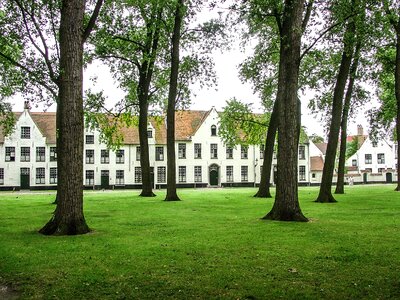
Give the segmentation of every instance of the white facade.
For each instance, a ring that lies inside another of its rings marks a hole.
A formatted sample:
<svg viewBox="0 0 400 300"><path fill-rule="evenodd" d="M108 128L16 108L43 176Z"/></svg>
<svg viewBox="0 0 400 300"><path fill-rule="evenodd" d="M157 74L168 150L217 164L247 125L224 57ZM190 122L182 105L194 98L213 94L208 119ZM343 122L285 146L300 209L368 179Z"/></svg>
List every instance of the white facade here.
<svg viewBox="0 0 400 300"><path fill-rule="evenodd" d="M397 180L395 153L395 146L384 140L373 142L368 136L364 142L355 154L350 157L346 162L346 166L348 169L348 175L354 177L354 181L367 183L370 182L391 182Z"/></svg>
<svg viewBox="0 0 400 300"><path fill-rule="evenodd" d="M239 145L231 150L224 145L218 134L219 118L217 112L214 108L199 115L203 117L193 120L189 117L183 120L188 123L177 126L187 126L194 129L186 130L188 135L177 135L176 146L177 183L178 187L234 186L254 186L259 183L263 158L258 145L251 145L246 148ZM39 189L56 188L56 175L55 126L53 119L42 122L47 113L30 113L27 108L18 118L15 130L10 136L0 138L0 189L18 189L22 188ZM141 188L140 149L138 141L127 139L118 151L108 150L106 145L99 142L99 131L86 130L84 141L84 180L83 185L87 188ZM154 182L155 188L161 188L166 186L167 152L165 138L160 139L158 130L165 130L164 126L154 126L149 122L149 144L150 162L154 175ZM308 143L299 146L299 184L309 185L310 181L310 160L309 148ZM273 184L276 168L276 158L273 162L271 181ZM30 114L36 114L34 119Z"/></svg>

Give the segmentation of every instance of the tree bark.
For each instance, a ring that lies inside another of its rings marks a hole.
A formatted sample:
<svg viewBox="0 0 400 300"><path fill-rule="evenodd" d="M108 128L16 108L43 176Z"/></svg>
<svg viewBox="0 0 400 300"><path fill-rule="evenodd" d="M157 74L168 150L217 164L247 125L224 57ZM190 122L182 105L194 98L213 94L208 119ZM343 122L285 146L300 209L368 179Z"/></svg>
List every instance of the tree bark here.
<svg viewBox="0 0 400 300"><path fill-rule="evenodd" d="M344 102L343 109L341 124L341 133L339 154L338 173L337 182L335 192L335 194L344 194L344 183L345 165L346 157L347 135L347 129L348 117L351 104L351 101L357 68L358 68L359 56L361 45L361 41L357 42L357 43L352 65L350 69L349 80Z"/></svg>
<svg viewBox="0 0 400 300"><path fill-rule="evenodd" d="M337 149L340 127L343 104L343 98L347 80L349 74L352 57L354 50L354 43L353 39L355 34L355 25L353 20L351 20L347 26L344 36L344 44L340 67L335 86L332 105L332 116L329 130L328 141L322 177L319 194L315 202L328 203L338 202L333 197L331 189Z"/></svg>
<svg viewBox="0 0 400 300"><path fill-rule="evenodd" d="M258 190L254 197L265 198L272 198L270 191L270 185L271 173L273 157L275 141L276 134L278 126L278 119L277 121L278 113L278 103L276 99L273 107L273 111L272 111L268 128L264 151L263 155L264 155L263 165L262 170L259 189Z"/></svg>
<svg viewBox="0 0 400 300"><path fill-rule="evenodd" d="M176 106L178 85L180 45L180 35L183 18L183 0L178 0L175 15L175 19L172 39L171 64L171 68L168 99L167 116L167 191L165 201L181 201L177 194L176 183L176 166L175 143L175 110Z"/></svg>
<svg viewBox="0 0 400 300"><path fill-rule="evenodd" d="M301 211L298 199L298 183L297 179L298 149L298 130L299 132L298 115L299 111L297 94L299 73L301 40L302 32L302 17L304 6L304 1L286 0L282 20L280 33L281 37L279 71L277 100L279 104L278 109L278 160L277 165L278 171L278 175L275 201L272 209L263 219L286 221L308 221Z"/></svg>
<svg viewBox="0 0 400 300"><path fill-rule="evenodd" d="M400 192L400 162L399 164L400 156L400 21L397 22L396 35L396 55L395 78L395 92L397 107L396 124L397 146L398 144L397 151L397 186L395 190Z"/></svg>
<svg viewBox="0 0 400 300"><path fill-rule="evenodd" d="M82 87L83 75L83 36L82 27L85 9L85 0L62 1L60 31L60 67L58 112L57 117L61 118L56 122L59 124L57 157L58 161L58 190L57 194L58 202L54 215L48 223L39 232L46 235L70 235L83 234L90 231L83 214L83 137L84 133L83 112L83 91Z"/></svg>
<svg viewBox="0 0 400 300"><path fill-rule="evenodd" d="M159 40L161 16L161 8L157 13L157 17L151 19L149 24L147 24L147 36L145 46L143 53L143 63L139 69L139 81L137 91L139 102L139 137L141 150L140 157L142 177L142 190L140 196L145 197L154 197L155 195L152 190L150 163L149 156L148 137L147 133L148 119L149 93L150 86L154 69L154 65L157 53Z"/></svg>

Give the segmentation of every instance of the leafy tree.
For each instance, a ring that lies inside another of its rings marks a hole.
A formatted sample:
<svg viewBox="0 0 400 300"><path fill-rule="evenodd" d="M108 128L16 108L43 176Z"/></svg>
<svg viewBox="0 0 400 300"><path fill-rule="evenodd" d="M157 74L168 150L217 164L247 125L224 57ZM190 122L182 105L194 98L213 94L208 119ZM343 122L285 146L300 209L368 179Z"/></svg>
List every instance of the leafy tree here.
<svg viewBox="0 0 400 300"><path fill-rule="evenodd" d="M15 72L7 72L0 75L4 77L10 88L15 88L34 99L41 98L48 102L57 101L57 145L64 145L58 149L58 203L54 214L50 221L39 231L44 234L68 235L88 233L89 229L84 218L82 185L83 179L83 111L82 88L83 48L85 42L93 28L103 2L98 0L90 18L84 19L86 2L82 0L60 1L34 1L10 0L0 2L1 36L10 38L1 38L0 61L2 65L13 65Z"/></svg>
<svg viewBox="0 0 400 300"><path fill-rule="evenodd" d="M310 140L315 144L324 143L324 138L316 134L313 134L310 136Z"/></svg>

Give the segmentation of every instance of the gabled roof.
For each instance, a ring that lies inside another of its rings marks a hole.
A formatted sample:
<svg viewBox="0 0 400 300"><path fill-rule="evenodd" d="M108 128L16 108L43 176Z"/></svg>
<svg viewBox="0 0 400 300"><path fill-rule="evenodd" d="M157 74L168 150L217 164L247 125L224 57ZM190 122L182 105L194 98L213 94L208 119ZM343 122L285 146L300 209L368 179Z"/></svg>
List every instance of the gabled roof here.
<svg viewBox="0 0 400 300"><path fill-rule="evenodd" d="M326 155L327 145L327 143L316 143L315 146L320 150L323 155Z"/></svg>
<svg viewBox="0 0 400 300"><path fill-rule="evenodd" d="M360 148L368 137L368 135L349 135L351 136L347 136L346 141L349 142L349 143L354 141L355 140L359 141L358 142L358 149Z"/></svg>
<svg viewBox="0 0 400 300"><path fill-rule="evenodd" d="M175 140L186 141L191 140L191 137L195 134L210 112L211 111L177 111L175 115L176 126L175 135ZM49 144L56 144L56 112L29 112L30 115L38 128ZM166 128L166 122L165 118L150 118L149 122L151 123L155 130L155 140L156 144L166 144L167 139ZM124 139L123 144L139 144L139 136L137 127L130 127L124 126L120 129ZM4 143L4 136L2 131L0 128L0 143ZM22 113L15 113L18 119Z"/></svg>
<svg viewBox="0 0 400 300"><path fill-rule="evenodd" d="M324 162L321 156L314 156L310 157L310 170L313 171L323 171L324 163Z"/></svg>

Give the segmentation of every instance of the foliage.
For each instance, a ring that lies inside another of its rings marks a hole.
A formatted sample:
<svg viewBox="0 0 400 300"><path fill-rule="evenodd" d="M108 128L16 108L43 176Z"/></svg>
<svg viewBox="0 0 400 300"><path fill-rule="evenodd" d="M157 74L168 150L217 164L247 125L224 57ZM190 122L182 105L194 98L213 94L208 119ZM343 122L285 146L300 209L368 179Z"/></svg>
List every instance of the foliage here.
<svg viewBox="0 0 400 300"><path fill-rule="evenodd" d="M314 144L323 143L324 143L324 138L316 134L312 134L310 137L310 139Z"/></svg>
<svg viewBox="0 0 400 300"><path fill-rule="evenodd" d="M359 148L359 138L358 136L354 136L351 142L347 142L346 147L346 151L345 158L347 159L349 158L357 152Z"/></svg>
<svg viewBox="0 0 400 300"><path fill-rule="evenodd" d="M372 130L371 135L376 138L378 136L385 136L389 135L394 136L395 121L397 112L397 102L395 96L395 83L394 72L396 53L395 47L394 46L380 49L377 54L377 60L381 67L381 71L378 78L378 92L380 105L378 108L374 108L368 111L369 118Z"/></svg>
<svg viewBox="0 0 400 300"><path fill-rule="evenodd" d="M219 114L220 120L218 133L224 143L229 146L259 144L265 143L265 139L267 128L269 122L270 114L255 114L252 112L251 105L243 103L234 98L229 100L221 113Z"/></svg>
<svg viewBox="0 0 400 300"><path fill-rule="evenodd" d="M16 122L16 117L14 113L12 112L12 108L10 104L6 102L0 101L0 133L1 131L4 136L7 136L13 132L15 127L14 126Z"/></svg>
<svg viewBox="0 0 400 300"><path fill-rule="evenodd" d="M393 185L349 187L346 194L337 196L340 201L335 207L312 204L317 191L315 187L299 188L299 196L302 207L314 221L306 223L261 222L259 213L272 206L272 201L250 197L256 189L184 189L179 191L186 200L168 206L162 200L166 194L161 190L156 198L146 199L137 196L132 199L132 192L85 192L85 214L91 221L94 232L88 235L69 237L46 238L34 233L54 209L49 203L55 198L52 192L36 194L0 193L0 240L1 284L12 284L23 299L48 299L52 298L73 299L161 299L217 298L222 299L268 298L301 299L356 299L399 298L398 280L399 252L387 250L398 248L398 237L400 201L393 194Z"/></svg>

